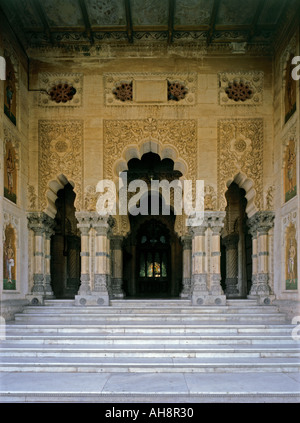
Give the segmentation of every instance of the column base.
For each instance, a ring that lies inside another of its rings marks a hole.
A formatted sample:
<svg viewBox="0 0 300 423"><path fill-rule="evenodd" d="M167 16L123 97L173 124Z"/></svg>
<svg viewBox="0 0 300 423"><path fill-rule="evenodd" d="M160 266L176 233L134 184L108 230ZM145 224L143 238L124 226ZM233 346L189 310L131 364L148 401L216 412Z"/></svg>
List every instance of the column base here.
<svg viewBox="0 0 300 423"><path fill-rule="evenodd" d="M188 299L191 298L191 278L184 278L183 281L183 288L180 294L180 298L184 299Z"/></svg>
<svg viewBox="0 0 300 423"><path fill-rule="evenodd" d="M85 294L75 296L75 306L109 306L109 298L108 294L103 293L99 292L91 292L90 294L84 295Z"/></svg>
<svg viewBox="0 0 300 423"><path fill-rule="evenodd" d="M201 294L197 292L193 294L192 299L192 305L203 306L225 306L226 304L226 296L224 295L215 295L211 294L205 295L201 295Z"/></svg>
<svg viewBox="0 0 300 423"><path fill-rule="evenodd" d="M125 296L124 292L122 289L123 282L122 278L111 278L111 290L112 298L117 299L123 299Z"/></svg>
<svg viewBox="0 0 300 423"><path fill-rule="evenodd" d="M254 300L256 300L258 305L262 305L266 306L267 305L271 305L275 299L275 295L249 295L248 294L247 299Z"/></svg>
<svg viewBox="0 0 300 423"><path fill-rule="evenodd" d="M230 299L231 298L235 298L239 295L239 291L237 287L238 282L237 278L233 277L235 278L227 278L225 279L226 291L226 297Z"/></svg>
<svg viewBox="0 0 300 423"><path fill-rule="evenodd" d="M25 297L30 303L30 305L37 306L44 305L44 303L45 295L32 293L31 294L27 294Z"/></svg>

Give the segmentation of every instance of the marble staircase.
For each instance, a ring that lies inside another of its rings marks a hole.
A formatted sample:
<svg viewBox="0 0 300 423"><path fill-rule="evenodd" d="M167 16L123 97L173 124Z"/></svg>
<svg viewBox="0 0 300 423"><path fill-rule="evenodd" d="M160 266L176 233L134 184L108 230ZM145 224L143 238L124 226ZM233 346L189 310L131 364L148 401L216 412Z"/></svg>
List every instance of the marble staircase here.
<svg viewBox="0 0 300 423"><path fill-rule="evenodd" d="M23 313L16 314L15 320L7 323L5 338L0 344L0 372L17 372L112 373L116 372L145 373L196 373L295 372L300 371L300 342L292 339L292 326L286 322L285 315L279 312L276 306L258 306L254 300L228 300L226 306L192 306L189 300L113 300L110 307L76 307L73 300L46 300L44 306L27 306Z"/></svg>

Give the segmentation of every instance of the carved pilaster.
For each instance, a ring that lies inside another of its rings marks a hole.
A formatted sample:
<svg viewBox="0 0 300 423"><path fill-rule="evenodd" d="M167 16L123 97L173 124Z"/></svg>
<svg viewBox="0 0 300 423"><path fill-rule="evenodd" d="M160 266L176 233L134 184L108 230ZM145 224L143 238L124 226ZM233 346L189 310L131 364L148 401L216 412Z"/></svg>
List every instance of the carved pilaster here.
<svg viewBox="0 0 300 423"><path fill-rule="evenodd" d="M191 281L192 303L196 305L200 305L205 304L206 298L209 294L207 286L207 278L206 257L205 244L207 227L208 227L207 221L204 217L202 224L199 226L193 226L190 228L190 232L192 235L192 277Z"/></svg>
<svg viewBox="0 0 300 423"><path fill-rule="evenodd" d="M182 279L183 287L182 291L180 295L181 298L190 298L191 296L191 271L192 249L192 238L190 235L186 235L181 237L181 241L183 250L183 272Z"/></svg>
<svg viewBox="0 0 300 423"><path fill-rule="evenodd" d="M220 283L221 281L221 275L220 258L221 254L220 245L220 240L221 232L224 226L225 212L219 211L217 212L210 212L206 213L207 215L209 226L212 230L211 245L211 267L210 271L211 275L211 284L210 291L211 295L219 297L220 298L216 298L216 301L220 300L219 303L225 303L226 300L224 294L223 290Z"/></svg>
<svg viewBox="0 0 300 423"><path fill-rule="evenodd" d="M79 291L79 295L89 295L91 291L90 280L89 259L90 261L89 244L89 234L91 226L91 217L89 212L76 212L75 215L78 222L77 226L80 231L81 235L81 278L80 276L81 283Z"/></svg>
<svg viewBox="0 0 300 423"><path fill-rule="evenodd" d="M33 285L32 292L26 296L33 304L42 304L45 297L53 297L53 292L51 287L50 266L50 239L53 233L54 221L52 218L43 212L33 212L27 214L28 224L28 228L33 231L34 235L33 262Z"/></svg>
<svg viewBox="0 0 300 423"><path fill-rule="evenodd" d="M268 304L271 302L271 289L268 283L269 279L269 261L268 232L273 227L275 215L273 211L259 211L249 219L248 218L247 224L250 229L250 232L252 236L253 257L253 268L252 285L249 297L255 296L259 296L259 303Z"/></svg>

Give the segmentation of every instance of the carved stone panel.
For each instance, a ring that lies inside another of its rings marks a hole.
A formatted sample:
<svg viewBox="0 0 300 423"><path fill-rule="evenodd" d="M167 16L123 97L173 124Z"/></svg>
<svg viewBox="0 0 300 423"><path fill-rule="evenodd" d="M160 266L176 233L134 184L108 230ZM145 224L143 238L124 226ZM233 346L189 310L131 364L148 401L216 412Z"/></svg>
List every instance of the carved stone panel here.
<svg viewBox="0 0 300 423"><path fill-rule="evenodd" d="M79 120L74 121L70 120L66 121L60 120L41 120L39 123L39 207L42 211L46 208L47 202L46 193L49 188L49 182L57 180L58 176L63 175L69 182L74 184L74 190L76 194L75 205L78 212L82 206L83 164L83 122Z"/></svg>
<svg viewBox="0 0 300 423"><path fill-rule="evenodd" d="M186 179L195 180L197 164L197 137L196 120L164 120L150 118L138 120L104 120L104 175L108 178L114 179L114 163L121 158L124 150L128 145L133 145L140 147L145 141L154 140L163 148L169 145L173 146L177 150L178 154L188 165L187 175L185 175Z"/></svg>
<svg viewBox="0 0 300 423"><path fill-rule="evenodd" d="M263 186L263 119L226 119L218 121L218 191L219 209L224 211L226 204L225 193L227 189L226 185L227 181L234 178L239 172L243 172L246 176L254 182L254 188L256 192L255 203L257 208L261 210L263 198L262 192Z"/></svg>
<svg viewBox="0 0 300 423"><path fill-rule="evenodd" d="M219 82L219 104L228 106L232 105L243 106L258 106L263 104L263 87L264 73L261 71L254 71L252 72L222 72L218 74ZM231 93L232 88L236 87L237 93L238 95L233 98L225 92L229 89ZM245 90L247 86L249 90ZM251 95L247 94L251 91Z"/></svg>
<svg viewBox="0 0 300 423"><path fill-rule="evenodd" d="M78 73L74 74L56 73L40 73L39 76L39 89L44 91L39 92L39 106L44 107L78 107L82 105L83 79L83 75ZM51 96L46 93L50 93L53 87L56 87L61 84L68 84L68 86L72 86L76 91L71 101L64 102L60 102L52 101Z"/></svg>

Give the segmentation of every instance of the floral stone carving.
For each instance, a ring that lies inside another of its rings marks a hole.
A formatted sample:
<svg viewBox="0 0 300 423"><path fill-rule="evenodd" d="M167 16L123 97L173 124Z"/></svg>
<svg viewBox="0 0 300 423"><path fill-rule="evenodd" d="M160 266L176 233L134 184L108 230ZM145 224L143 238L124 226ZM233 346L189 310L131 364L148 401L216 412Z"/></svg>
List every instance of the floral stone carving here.
<svg viewBox="0 0 300 423"><path fill-rule="evenodd" d="M256 192L255 202L256 206L260 209L262 205L263 173L263 119L226 119L218 121L218 191L219 209L224 211L226 204L225 193L227 189L226 185L227 181L235 177L238 173L242 172L254 182L254 188Z"/></svg>
<svg viewBox="0 0 300 423"><path fill-rule="evenodd" d="M50 181L56 181L59 175L64 175L68 180L74 183L74 190L76 194L75 205L77 210L81 210L82 200L83 161L83 123L80 119L75 121L70 120L66 121L54 120L41 120L39 123L39 182L39 208L44 210L47 204L46 193L49 188Z"/></svg>
<svg viewBox="0 0 300 423"><path fill-rule="evenodd" d="M251 72L222 72L218 74L219 84L219 104L228 106L232 105L241 106L245 105L248 106L255 106L262 105L263 101L263 72L259 71Z"/></svg>

